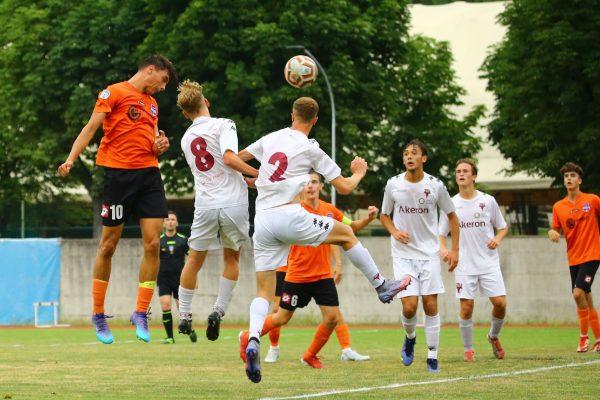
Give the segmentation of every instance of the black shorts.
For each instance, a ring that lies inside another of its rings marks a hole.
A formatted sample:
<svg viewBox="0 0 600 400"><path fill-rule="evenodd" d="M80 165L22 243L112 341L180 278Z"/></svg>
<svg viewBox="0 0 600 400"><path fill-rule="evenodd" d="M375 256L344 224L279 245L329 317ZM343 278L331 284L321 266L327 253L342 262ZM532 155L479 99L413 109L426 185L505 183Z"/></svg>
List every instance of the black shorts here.
<svg viewBox="0 0 600 400"><path fill-rule="evenodd" d="M180 279L181 271L160 271L158 275L157 282L159 296L167 295L172 296L176 299L178 299L178 290L180 283Z"/></svg>
<svg viewBox="0 0 600 400"><path fill-rule="evenodd" d="M329 278L314 282L302 283L293 283L284 281L280 303L280 307L293 312L297 308L302 308L309 304L310 300L314 298L316 303L321 306L339 306L338 296L335 284L333 278Z"/></svg>
<svg viewBox="0 0 600 400"><path fill-rule="evenodd" d="M104 179L103 202L101 208L101 215L104 226L117 226L123 224L131 217L136 219L145 218L167 218L167 204L162 179L159 171L156 167L137 169L122 169L105 167Z"/></svg>
<svg viewBox="0 0 600 400"><path fill-rule="evenodd" d="M276 271L276 283L275 296L281 297L282 292L285 278L286 274L286 272L282 271Z"/></svg>
<svg viewBox="0 0 600 400"><path fill-rule="evenodd" d="M584 290L584 292L589 293L591 292L591 286L600 263L600 260L593 260L578 265L570 266L569 268L571 277L572 289L577 288Z"/></svg>

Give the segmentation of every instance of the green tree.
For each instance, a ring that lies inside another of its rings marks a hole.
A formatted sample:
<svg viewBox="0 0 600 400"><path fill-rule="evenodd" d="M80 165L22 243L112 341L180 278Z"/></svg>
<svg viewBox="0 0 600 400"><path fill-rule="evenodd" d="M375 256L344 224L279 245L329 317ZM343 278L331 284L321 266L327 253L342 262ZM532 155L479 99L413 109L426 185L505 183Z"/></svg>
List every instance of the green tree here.
<svg viewBox="0 0 600 400"><path fill-rule="evenodd" d="M600 24L600 2L596 0L579 0L568 2L553 0L528 1L516 0L508 3L499 20L507 29L506 37L488 57L483 66L484 75L489 80L488 89L494 92L496 99L494 118L490 125L490 137L504 155L512 161L512 171L522 171L558 178L561 165L568 160L579 163L585 171L584 188L598 192L600 188L600 169L597 163L597 150L600 139Z"/></svg>
<svg viewBox="0 0 600 400"><path fill-rule="evenodd" d="M337 124L337 160L347 175L350 160L356 155L366 157L372 169L362 187L369 196L379 198L386 179L402 170L400 146L416 136L430 145L432 154L427 171L442 175L457 157L475 154L480 143L470 133L482 112L478 106L463 120L453 114L452 107L460 104L461 88L455 84L448 44L421 37L410 38L408 34L409 15L407 1L383 0L210 1L124 0L42 1L6 0L0 6L0 75L5 86L0 94L0 135L9 157L0 161L1 185L5 192L36 197L45 192L49 198L69 187L83 183L97 205L100 179L93 163L101 131L74 168L69 180L58 180L55 170L68 152L73 141L89 117L98 92L108 84L126 79L134 72L136 62L145 55L159 51L173 60L182 77L203 82L213 116L231 118L237 123L241 149L266 133L289 124L291 102L299 96L314 96L321 105L320 120L314 132L325 152L331 151L330 106L326 85L322 77L310 88L299 90L285 84L282 70L288 58L301 51L288 49L287 45L303 45L315 55L326 70L335 92ZM175 106L176 91L172 88L156 97L160 106L160 128L166 131L171 140L171 149L161 158L167 191L179 194L192 191L193 180L179 148L180 138L188 125Z"/></svg>

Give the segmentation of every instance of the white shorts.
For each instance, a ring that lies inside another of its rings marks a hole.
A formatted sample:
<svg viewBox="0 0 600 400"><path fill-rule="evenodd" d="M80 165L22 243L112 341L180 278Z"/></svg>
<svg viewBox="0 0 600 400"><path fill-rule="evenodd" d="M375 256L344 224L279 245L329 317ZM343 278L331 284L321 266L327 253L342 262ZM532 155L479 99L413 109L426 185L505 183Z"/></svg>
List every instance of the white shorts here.
<svg viewBox="0 0 600 400"><path fill-rule="evenodd" d="M254 255L256 271L269 271L288 264L287 260L291 244L317 246L326 240L334 225L334 220L329 217L316 215L308 212L299 204L290 204L256 212L254 225L255 229L253 238L254 246Z"/></svg>
<svg viewBox="0 0 600 400"><path fill-rule="evenodd" d="M498 268L498 270L488 273L476 275L455 275L456 287L456 298L463 299L474 299L478 288L482 296L487 297L494 297L507 295L501 271Z"/></svg>
<svg viewBox="0 0 600 400"><path fill-rule="evenodd" d="M249 240L249 214L247 205L242 205L225 208L197 210L194 213L194 219L191 228L191 232L188 244L190 248L197 251L216 250L222 247L232 249L236 251L241 247L244 242Z"/></svg>
<svg viewBox="0 0 600 400"><path fill-rule="evenodd" d="M395 277L398 281L408 274L412 279L411 283L406 290L400 292L397 297L399 298L413 296L440 294L445 292L441 274L441 264L438 258L430 260L418 260L393 257L393 268Z"/></svg>

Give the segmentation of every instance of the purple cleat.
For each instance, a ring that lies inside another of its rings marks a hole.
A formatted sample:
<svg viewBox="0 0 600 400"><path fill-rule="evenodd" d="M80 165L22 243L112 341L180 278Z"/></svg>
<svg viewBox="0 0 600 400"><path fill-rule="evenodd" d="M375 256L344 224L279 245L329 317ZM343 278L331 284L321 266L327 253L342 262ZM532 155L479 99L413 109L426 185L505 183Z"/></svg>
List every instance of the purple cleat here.
<svg viewBox="0 0 600 400"><path fill-rule="evenodd" d="M136 326L136 335L139 340L146 342L150 342L150 334L148 326L148 317L149 313L143 312L133 312L130 319L131 323Z"/></svg>
<svg viewBox="0 0 600 400"><path fill-rule="evenodd" d="M92 315L92 321L94 325L96 336L98 340L105 344L109 344L113 343L114 339L110 329L107 323L106 318L112 318L112 316L109 316L103 313L98 313Z"/></svg>
<svg viewBox="0 0 600 400"><path fill-rule="evenodd" d="M394 299L395 295L404 290L410 285L411 281L411 277L407 275L402 280L396 281L385 280L383 284L376 288L378 294L379 300L383 303L389 303Z"/></svg>

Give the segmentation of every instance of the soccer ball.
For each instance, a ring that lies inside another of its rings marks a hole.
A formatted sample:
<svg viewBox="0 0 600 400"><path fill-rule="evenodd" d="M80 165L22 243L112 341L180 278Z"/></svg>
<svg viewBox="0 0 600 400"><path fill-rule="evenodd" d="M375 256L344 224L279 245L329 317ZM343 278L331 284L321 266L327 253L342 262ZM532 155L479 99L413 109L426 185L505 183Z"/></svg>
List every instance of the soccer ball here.
<svg viewBox="0 0 600 400"><path fill-rule="evenodd" d="M296 88L302 88L310 85L315 82L318 74L318 69L314 60L308 56L300 55L296 55L288 60L284 69L284 76L287 82L292 86Z"/></svg>

